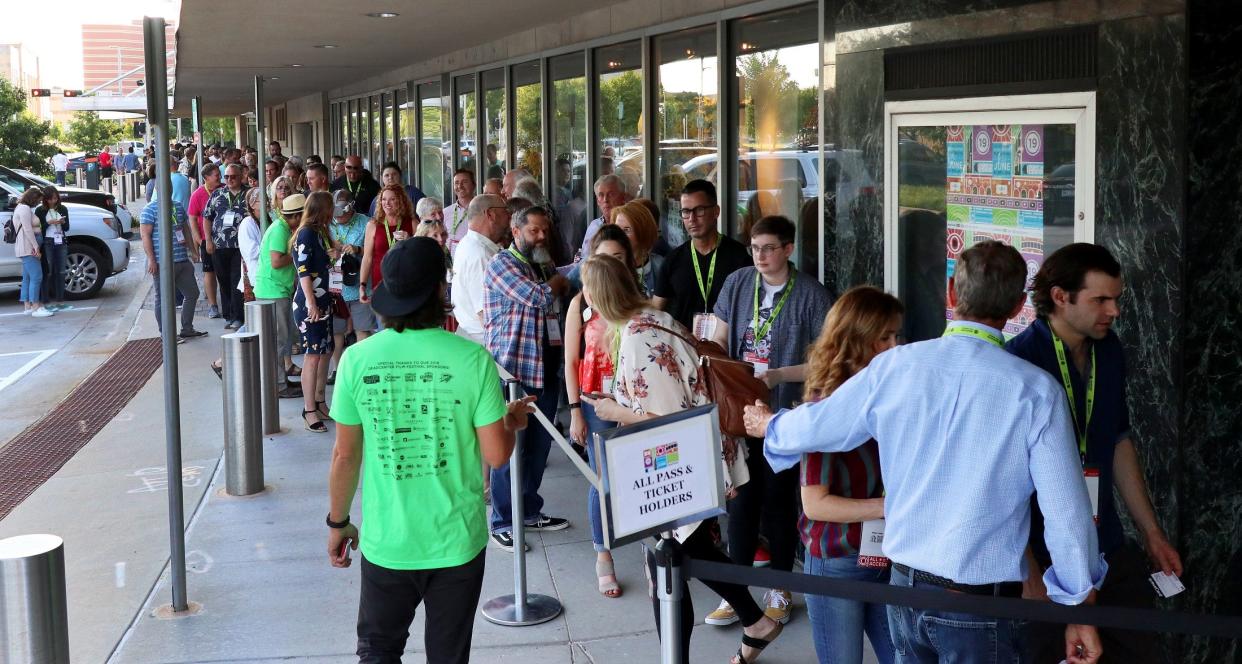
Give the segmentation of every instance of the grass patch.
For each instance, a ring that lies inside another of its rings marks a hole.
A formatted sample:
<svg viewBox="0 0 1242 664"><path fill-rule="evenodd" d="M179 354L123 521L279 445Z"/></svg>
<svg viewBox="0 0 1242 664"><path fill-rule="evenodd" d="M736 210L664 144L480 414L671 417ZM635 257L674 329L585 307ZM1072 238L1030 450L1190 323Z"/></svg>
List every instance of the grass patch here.
<svg viewBox="0 0 1242 664"><path fill-rule="evenodd" d="M914 185L900 185L898 195L898 206L903 207L920 208L944 213L946 209L944 186Z"/></svg>

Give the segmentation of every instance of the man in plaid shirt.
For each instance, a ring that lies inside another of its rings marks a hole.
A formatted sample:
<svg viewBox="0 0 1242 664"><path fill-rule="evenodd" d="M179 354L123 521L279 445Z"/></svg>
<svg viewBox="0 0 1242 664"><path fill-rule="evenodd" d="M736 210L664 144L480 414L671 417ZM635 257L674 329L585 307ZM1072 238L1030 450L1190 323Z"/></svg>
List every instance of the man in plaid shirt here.
<svg viewBox="0 0 1242 664"><path fill-rule="evenodd" d="M518 212L511 221L514 244L494 257L485 272L483 312L486 344L496 362L521 382L526 394L538 396L536 405L549 420L554 419L559 397L559 382L562 360L562 333L559 322L560 298L568 288L568 281L551 266L547 245L551 227L551 215L544 207L534 206ZM524 432L521 446L523 514L526 527L535 530L561 530L570 526L567 520L542 514L543 500L539 492L551 444L549 433L538 425ZM492 497L491 536L499 548L513 551L509 467L492 469L491 483Z"/></svg>

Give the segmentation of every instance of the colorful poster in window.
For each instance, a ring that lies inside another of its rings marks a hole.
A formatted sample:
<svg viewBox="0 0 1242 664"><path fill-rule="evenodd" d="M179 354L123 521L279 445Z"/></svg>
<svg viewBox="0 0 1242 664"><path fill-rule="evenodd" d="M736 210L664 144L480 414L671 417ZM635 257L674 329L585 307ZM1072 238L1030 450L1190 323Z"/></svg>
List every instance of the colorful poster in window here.
<svg viewBox="0 0 1242 664"><path fill-rule="evenodd" d="M985 240L998 240L1016 247L1027 262L1028 282L1038 270L1044 258L1044 212L1043 208L1044 144L1044 127L1040 125L967 125L946 127L946 153L947 281L953 277L957 259L966 248ZM1021 312L1006 324L1004 331L1007 336L1017 335L1034 321L1035 311L1029 298ZM946 306L946 320L954 320L953 310Z"/></svg>

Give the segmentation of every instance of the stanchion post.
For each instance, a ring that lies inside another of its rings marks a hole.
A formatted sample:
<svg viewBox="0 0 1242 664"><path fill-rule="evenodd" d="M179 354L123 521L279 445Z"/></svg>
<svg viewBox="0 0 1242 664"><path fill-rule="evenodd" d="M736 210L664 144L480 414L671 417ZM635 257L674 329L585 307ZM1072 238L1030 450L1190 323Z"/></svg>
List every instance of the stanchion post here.
<svg viewBox="0 0 1242 664"><path fill-rule="evenodd" d="M656 591L660 606L660 630L661 664L686 664L682 658L681 627L681 602L685 600L682 594L683 555L680 544L670 534L659 541L654 550L656 567L655 576Z"/></svg>
<svg viewBox="0 0 1242 664"><path fill-rule="evenodd" d="M281 363L276 350L276 302L271 300L257 300L244 304L245 329L258 335L259 339L259 399L262 415L262 431L265 435L281 433L281 429L277 396L277 370Z"/></svg>
<svg viewBox="0 0 1242 664"><path fill-rule="evenodd" d="M36 662L50 664L69 664L66 581L63 541L60 537L44 534L30 534L0 540L0 662Z"/></svg>
<svg viewBox="0 0 1242 664"><path fill-rule="evenodd" d="M511 492L511 516L514 563L514 593L490 599L481 609L484 618L494 623L507 626L524 626L538 624L551 620L562 612L562 607L559 601L551 596L528 593L526 581L524 512L523 508L521 454L525 432L518 432L508 466ZM508 383L508 397L511 402L520 399L522 395L520 383L515 380Z"/></svg>
<svg viewBox="0 0 1242 664"><path fill-rule="evenodd" d="M224 415L226 484L226 492L233 496L244 496L260 492L264 489L261 411L258 395L259 385L259 335L253 332L222 334L223 350Z"/></svg>

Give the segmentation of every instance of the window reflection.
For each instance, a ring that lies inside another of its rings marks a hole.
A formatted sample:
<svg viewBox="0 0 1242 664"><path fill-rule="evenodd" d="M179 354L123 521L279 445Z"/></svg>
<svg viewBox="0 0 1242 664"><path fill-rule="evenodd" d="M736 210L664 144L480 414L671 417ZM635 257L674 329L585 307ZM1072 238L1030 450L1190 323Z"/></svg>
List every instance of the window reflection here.
<svg viewBox="0 0 1242 664"><path fill-rule="evenodd" d="M457 167L474 171L477 175L476 160L477 149L476 140L476 103L473 76L460 76L455 81L457 96L456 159Z"/></svg>
<svg viewBox="0 0 1242 664"><path fill-rule="evenodd" d="M369 151L370 157L369 167L376 176L378 176L383 157L383 131L382 127L383 121L381 110L381 103L379 95L370 96L370 147Z"/></svg>
<svg viewBox="0 0 1242 664"><path fill-rule="evenodd" d="M483 178L503 178L506 169L507 149L506 136L507 112L504 69L495 69L484 72L481 77L483 90L483 111L486 143L484 147Z"/></svg>
<svg viewBox="0 0 1242 664"><path fill-rule="evenodd" d="M716 45L716 32L712 26L656 37L658 83L656 129L658 146L656 168L658 180L655 185L653 198L661 210L660 229L663 242L672 248L688 240L678 212L680 205L680 191L688 180L685 166L690 160L699 159L698 165L715 164L718 144L717 129L718 77Z"/></svg>
<svg viewBox="0 0 1242 664"><path fill-rule="evenodd" d="M642 145L642 102L641 47L639 41L596 49L594 63L598 87L597 130L599 159L594 174L595 179L607 174L615 174L621 177L630 196L643 196L644 160Z"/></svg>
<svg viewBox="0 0 1242 664"><path fill-rule="evenodd" d="M444 133L441 88L440 83L426 83L418 86L418 91L421 119L420 133L421 138L420 157L421 161L420 188L426 195L444 200L445 173L450 163L443 144Z"/></svg>
<svg viewBox="0 0 1242 664"><path fill-rule="evenodd" d="M348 127L348 155L357 155L359 152L359 119L358 100L348 100L348 107L349 116L347 125Z"/></svg>
<svg viewBox="0 0 1242 664"><path fill-rule="evenodd" d="M732 203L737 222L730 231L737 240L748 243L750 227L762 216L778 214L793 220L800 230L793 260L799 265L808 240L818 232L818 144L819 62L816 7L810 6L739 20L733 24L733 52L737 91L737 156L736 199ZM695 164L695 170L701 170L706 164Z"/></svg>
<svg viewBox="0 0 1242 664"><path fill-rule="evenodd" d="M377 157L376 170L377 178L384 162L396 161L395 146L397 135L394 131L394 124L396 117L394 109L394 96L392 92L387 92L382 94L381 103L382 133L382 144L383 148L382 157Z"/></svg>
<svg viewBox="0 0 1242 664"><path fill-rule="evenodd" d="M520 168L525 168L542 187L543 177L541 108L542 96L540 65L538 61L513 66L511 74L514 88L515 110L515 122L514 133L516 165Z"/></svg>
<svg viewBox="0 0 1242 664"><path fill-rule="evenodd" d="M586 84L583 53L574 53L550 59L552 85L550 103L552 111L551 136L552 153L555 157L553 168L553 186L548 194L558 217L557 222L563 253L572 256L583 240L589 208L588 196L591 188L586 180Z"/></svg>
<svg viewBox="0 0 1242 664"><path fill-rule="evenodd" d="M399 137L399 144L397 148L397 161L402 170L404 182L411 185L414 181L414 176L411 171L416 132L415 121L415 105L407 99L407 91L403 88L397 90L395 99L397 108L396 127L395 135Z"/></svg>

